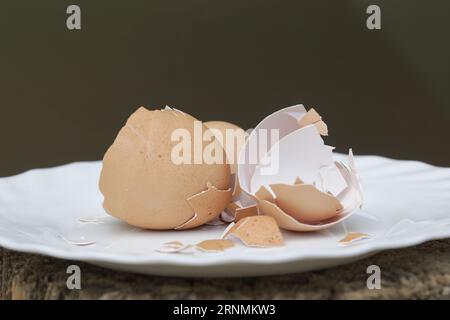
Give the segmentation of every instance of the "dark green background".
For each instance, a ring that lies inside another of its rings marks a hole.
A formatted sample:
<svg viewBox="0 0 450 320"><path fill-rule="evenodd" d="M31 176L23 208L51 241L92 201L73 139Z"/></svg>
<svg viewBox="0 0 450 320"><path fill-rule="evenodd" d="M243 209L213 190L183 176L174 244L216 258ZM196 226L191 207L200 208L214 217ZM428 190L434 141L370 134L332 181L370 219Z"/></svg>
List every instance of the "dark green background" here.
<svg viewBox="0 0 450 320"><path fill-rule="evenodd" d="M450 61L450 1L391 0L387 1L301 1L244 1L179 0L151 1L11 1L1 0L0 5L0 175L10 175L30 168L50 166L74 161L100 159L126 118L139 106L162 107L167 104L190 113L203 120L227 120L247 128L255 125L265 116L279 108L298 103L316 107L328 123L331 135L325 141L343 151L352 146L357 154L376 154L405 159L416 159L440 165L450 166ZM66 27L66 6L77 3L82 9L82 31L69 31ZM382 10L382 31L369 31L366 27L366 9L369 4L379 4Z"/></svg>

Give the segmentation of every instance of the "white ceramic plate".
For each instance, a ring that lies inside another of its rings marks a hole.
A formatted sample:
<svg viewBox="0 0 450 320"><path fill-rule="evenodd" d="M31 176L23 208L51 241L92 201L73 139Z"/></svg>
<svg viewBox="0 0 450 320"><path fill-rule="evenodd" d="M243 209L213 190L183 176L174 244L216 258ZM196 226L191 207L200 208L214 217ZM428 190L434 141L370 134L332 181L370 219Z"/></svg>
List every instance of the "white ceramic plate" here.
<svg viewBox="0 0 450 320"><path fill-rule="evenodd" d="M67 259L80 260L110 268L157 275L213 277L232 276L249 276L298 272L328 267L348 263L385 249L397 248L415 245L428 240L450 237L450 168L440 168L413 161L401 161L373 156L358 156L356 162L364 189L365 203L363 209L340 225L321 233L305 234L282 231L287 245L281 248L250 248L239 246L221 253L207 253L203 252L166 254L154 251L167 241L179 240L187 244L220 237L225 226L204 226L198 229L185 231L149 231L133 228L105 214L101 204L103 199L97 186L101 162L74 163L54 168L32 170L16 176L0 179L0 246L10 249ZM368 233L371 238L344 245L340 244L339 240L349 231ZM340 159L345 156L335 155Z"/></svg>

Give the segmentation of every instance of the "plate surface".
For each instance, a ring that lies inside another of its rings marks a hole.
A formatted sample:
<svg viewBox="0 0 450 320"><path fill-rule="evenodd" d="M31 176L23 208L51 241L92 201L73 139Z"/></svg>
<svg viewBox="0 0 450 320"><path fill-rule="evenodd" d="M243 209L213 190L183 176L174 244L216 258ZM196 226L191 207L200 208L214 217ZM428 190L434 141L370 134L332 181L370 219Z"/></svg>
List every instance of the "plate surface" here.
<svg viewBox="0 0 450 320"><path fill-rule="evenodd" d="M363 208L343 223L323 232L305 234L283 231L286 246L281 248L248 248L240 245L221 253L196 252L192 253L166 254L154 251L166 242L177 240L187 244L220 237L225 226L204 226L194 230L180 231L152 231L135 229L105 214L101 204L103 198L97 187L102 162L79 162L48 169L35 169L16 176L0 179L0 246L14 250L41 254L65 259L80 260L114 269L158 275L213 277L236 276L250 276L308 271L343 264L357 260L382 250L410 246L429 240L450 237L450 168L441 168L414 161L402 161L373 156L356 156L356 163L362 182L365 200ZM344 245L338 243L349 231L368 233L371 238ZM345 160L344 155L334 155L337 160Z"/></svg>

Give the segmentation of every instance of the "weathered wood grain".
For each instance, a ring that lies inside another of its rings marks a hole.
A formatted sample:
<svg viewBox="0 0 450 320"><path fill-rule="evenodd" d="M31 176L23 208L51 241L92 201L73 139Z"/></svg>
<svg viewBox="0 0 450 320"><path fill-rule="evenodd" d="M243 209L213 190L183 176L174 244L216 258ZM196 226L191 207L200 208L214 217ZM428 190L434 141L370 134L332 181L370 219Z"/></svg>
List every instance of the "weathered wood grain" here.
<svg viewBox="0 0 450 320"><path fill-rule="evenodd" d="M450 299L450 240L428 242L418 247L388 251L349 265L320 271L289 275L252 278L222 279L189 279L149 276L113 271L78 262L67 261L35 255L14 252L0 248L0 263L1 287L0 298L5 299L179 299L200 299L204 298L221 299L335 299L365 298ZM66 269L69 264L79 264L82 272L82 290L69 290L66 286L67 276ZM377 265L381 268L382 290L369 290L366 286L366 267L373 264Z"/></svg>

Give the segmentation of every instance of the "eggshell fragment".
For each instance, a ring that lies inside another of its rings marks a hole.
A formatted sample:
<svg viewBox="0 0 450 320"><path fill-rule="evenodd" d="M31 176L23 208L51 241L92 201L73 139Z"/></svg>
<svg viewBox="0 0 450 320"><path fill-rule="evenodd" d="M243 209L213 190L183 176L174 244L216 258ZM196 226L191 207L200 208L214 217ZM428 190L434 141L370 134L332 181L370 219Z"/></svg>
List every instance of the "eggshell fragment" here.
<svg viewBox="0 0 450 320"><path fill-rule="evenodd" d="M294 231L308 232L321 230L340 223L351 216L356 210L362 206L362 193L359 182L354 171L352 171L344 164L336 162L336 164L348 184L348 186L337 198L342 206L342 210L335 216L329 219L316 224L310 224L301 222L286 213L277 206L274 202L263 198L257 199L260 214L268 215L274 217L281 228Z"/></svg>
<svg viewBox="0 0 450 320"><path fill-rule="evenodd" d="M350 179L350 183L356 190L358 197L358 206L361 207L363 203L363 195L362 186L360 181L359 174L358 174L354 160L354 157L352 149L349 149L348 160L347 159L348 164L347 167L344 163L340 163L342 167L347 168L348 166L348 174Z"/></svg>
<svg viewBox="0 0 450 320"><path fill-rule="evenodd" d="M234 227L235 223L236 222L230 222L223 232L222 233L221 237L219 238L223 239L225 238L229 231L230 230Z"/></svg>
<svg viewBox="0 0 450 320"><path fill-rule="evenodd" d="M364 239L371 237L367 234L358 232L349 232L346 236L339 241L342 244L347 244Z"/></svg>
<svg viewBox="0 0 450 320"><path fill-rule="evenodd" d="M218 239L215 239L211 240L205 240L197 244L195 246L203 251L210 252L221 252L225 250L234 246L234 243L230 240Z"/></svg>
<svg viewBox="0 0 450 320"><path fill-rule="evenodd" d="M236 222L246 217L251 216L258 215L258 209L256 205L251 205L246 207L242 207L236 202L230 202L227 206L221 217L225 222L231 222L235 221Z"/></svg>
<svg viewBox="0 0 450 320"><path fill-rule="evenodd" d="M294 183L295 184L304 184L304 182L298 177L297 177Z"/></svg>
<svg viewBox="0 0 450 320"><path fill-rule="evenodd" d="M275 200L275 199L271 192L263 186L261 186L257 192L255 194L256 198L260 200L263 200L268 201L273 203Z"/></svg>
<svg viewBox="0 0 450 320"><path fill-rule="evenodd" d="M317 112L314 108L311 108L303 117L299 118L298 123L300 127L304 127L306 126L322 120L322 118Z"/></svg>
<svg viewBox="0 0 450 320"><path fill-rule="evenodd" d="M186 251L189 249L198 249L205 252L221 252L225 250L234 246L234 244L231 240L217 239L212 240L205 240L198 243L194 245L190 244L184 244L178 241L173 241L165 243L159 248L155 250L162 253L177 253Z"/></svg>
<svg viewBox="0 0 450 320"><path fill-rule="evenodd" d="M236 222L242 219L247 217L254 216L258 215L258 210L256 205L253 205L251 206L239 208L235 211L235 220Z"/></svg>
<svg viewBox="0 0 450 320"><path fill-rule="evenodd" d="M188 114L168 107L164 110L156 110L150 111L142 107L131 115L104 156L99 185L104 197L103 206L109 214L137 227L152 229L173 229L184 224L184 228L192 228L215 218L227 204L219 199L229 197L219 192L210 192L199 197L218 201L207 208L197 206L199 202L206 204L206 200L201 201L194 197L205 190L205 186L208 182L218 191L230 189L230 168L226 163L222 164L177 164L172 161L172 151L179 142L172 139L172 135L175 130L182 129L186 130L191 137L195 137L196 119ZM195 158L194 147L191 151L191 158ZM204 142L199 146L205 148L208 144ZM203 130L207 130L206 126L200 125ZM221 209L219 203L224 205Z"/></svg>
<svg viewBox="0 0 450 320"><path fill-rule="evenodd" d="M328 128L325 122L323 121L319 121L315 123L314 124L314 125L320 134L320 135L324 136L328 136Z"/></svg>
<svg viewBox="0 0 450 320"><path fill-rule="evenodd" d="M96 244L96 242L95 241L79 240L71 240L66 238L62 235L59 234L56 236L63 240L67 243L71 245L80 246L90 246Z"/></svg>
<svg viewBox="0 0 450 320"><path fill-rule="evenodd" d="M165 243L159 248L155 250L162 253L176 253L180 252L185 251L190 248L192 248L192 245L185 245L182 243L178 241L173 241Z"/></svg>
<svg viewBox="0 0 450 320"><path fill-rule="evenodd" d="M303 117L299 118L298 123L301 128L310 125L314 125L321 135L326 136L328 135L328 129L326 124L323 120L322 122L322 117L318 114L314 108L311 108Z"/></svg>
<svg viewBox="0 0 450 320"><path fill-rule="evenodd" d="M224 209L231 200L231 189L225 190L219 190L215 187L210 184L207 184L207 189L193 196L188 198L187 201L195 213L193 217L185 223L175 228L176 229L188 229L197 226L201 225L218 217L223 209Z"/></svg>
<svg viewBox="0 0 450 320"><path fill-rule="evenodd" d="M276 196L275 202L280 209L300 222L312 224L316 224L334 217L342 210L342 206L338 200L334 197L318 190L312 185L298 184L294 185L280 184L272 184L270 186Z"/></svg>
<svg viewBox="0 0 450 320"><path fill-rule="evenodd" d="M255 247L266 247L281 246L285 244L279 228L276 222L272 217L266 216L251 216L242 219L235 224L228 230L224 236L225 238L233 236L241 240L246 246Z"/></svg>
<svg viewBox="0 0 450 320"><path fill-rule="evenodd" d="M363 197L361 185L357 176L357 173L345 164L340 162L336 162L336 166L337 166L348 185L348 187L342 192L337 197L340 201L344 208L342 214L353 212L357 209L362 207L363 201Z"/></svg>
<svg viewBox="0 0 450 320"><path fill-rule="evenodd" d="M226 211L226 212L234 217L235 213L235 211L239 208L241 207L236 203L238 202L230 202L227 206L224 211ZM229 222L231 222L230 220Z"/></svg>

